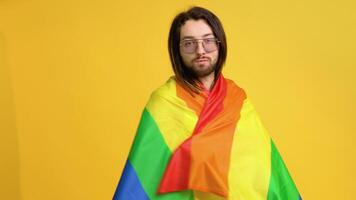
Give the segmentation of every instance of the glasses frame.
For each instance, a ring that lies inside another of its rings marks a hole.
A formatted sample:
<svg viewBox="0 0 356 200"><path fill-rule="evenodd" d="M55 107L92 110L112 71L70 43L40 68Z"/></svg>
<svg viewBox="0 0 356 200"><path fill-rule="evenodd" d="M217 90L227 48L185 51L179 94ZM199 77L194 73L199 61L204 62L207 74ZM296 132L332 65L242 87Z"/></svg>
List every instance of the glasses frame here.
<svg viewBox="0 0 356 200"><path fill-rule="evenodd" d="M221 41L220 41L216 38L204 38L200 39L189 39L181 40L179 44L180 47L182 47L184 42L189 41L196 43L196 47L195 47L194 51L190 52L186 52L183 50L184 53L190 54L194 54L196 51L200 42L198 41L201 41L203 49L204 49L206 53L210 53L215 51L219 49L219 45ZM217 49L212 51L207 51L204 44L204 40L212 40L210 39L214 39L216 43L217 47Z"/></svg>

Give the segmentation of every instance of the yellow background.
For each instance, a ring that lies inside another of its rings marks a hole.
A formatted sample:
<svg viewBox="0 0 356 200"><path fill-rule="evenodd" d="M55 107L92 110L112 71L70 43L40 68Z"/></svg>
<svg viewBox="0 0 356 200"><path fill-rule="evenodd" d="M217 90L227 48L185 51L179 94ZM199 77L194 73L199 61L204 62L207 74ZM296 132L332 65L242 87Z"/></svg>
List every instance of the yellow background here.
<svg viewBox="0 0 356 200"><path fill-rule="evenodd" d="M0 0L0 9L0 198L8 200L72 200L76 199L94 200L111 199L116 187L142 111L151 91L166 81L172 73L167 51L168 30L172 19L178 12L192 5L201 5L215 12L224 25L228 40L228 56L224 74L235 81L246 90L280 151L304 199L354 200L355 160L355 149L354 144L356 127L355 114L356 91L355 86L356 18L354 1L341 0L335 1L308 0L290 1L281 0L217 1L116 1L102 0L90 1Z"/></svg>

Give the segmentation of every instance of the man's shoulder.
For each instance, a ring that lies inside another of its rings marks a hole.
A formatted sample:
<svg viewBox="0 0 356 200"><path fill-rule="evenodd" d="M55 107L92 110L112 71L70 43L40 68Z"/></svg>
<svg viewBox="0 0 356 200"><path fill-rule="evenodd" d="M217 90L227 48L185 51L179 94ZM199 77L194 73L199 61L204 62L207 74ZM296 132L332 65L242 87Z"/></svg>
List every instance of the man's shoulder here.
<svg viewBox="0 0 356 200"><path fill-rule="evenodd" d="M155 90L153 90L152 94L160 93L164 93L172 90L175 89L176 85L176 81L174 76L172 76L167 79L169 80L167 80L162 84L158 86Z"/></svg>
<svg viewBox="0 0 356 200"><path fill-rule="evenodd" d="M227 78L225 78L228 88L230 88L230 90L237 91L241 91L239 92L245 93L245 91L242 87L241 88L239 84L235 84L237 83L231 79Z"/></svg>
<svg viewBox="0 0 356 200"><path fill-rule="evenodd" d="M174 76L171 76L165 83L157 87L151 94L146 105L146 107L153 109L158 109L161 107L162 103L170 102L174 100L175 99L176 89L176 82Z"/></svg>
<svg viewBox="0 0 356 200"><path fill-rule="evenodd" d="M162 97L174 95L176 91L176 83L175 76L170 76L167 81L161 85L156 88L151 94L151 98L155 96L160 96Z"/></svg>
<svg viewBox="0 0 356 200"><path fill-rule="evenodd" d="M226 81L228 85L233 85L239 87L239 86L235 81L230 78L224 77L224 78Z"/></svg>

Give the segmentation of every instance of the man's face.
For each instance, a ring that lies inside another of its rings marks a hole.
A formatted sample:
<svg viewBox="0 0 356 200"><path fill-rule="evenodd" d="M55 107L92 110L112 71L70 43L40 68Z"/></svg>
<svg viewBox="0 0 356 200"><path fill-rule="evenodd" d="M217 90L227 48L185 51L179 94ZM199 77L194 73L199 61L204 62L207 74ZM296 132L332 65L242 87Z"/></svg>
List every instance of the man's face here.
<svg viewBox="0 0 356 200"><path fill-rule="evenodd" d="M213 75L215 70L218 57L218 50L213 51L208 53L205 48L204 50L203 44L203 40L198 40L197 46L194 52L190 53L185 52L182 45L180 48L180 54L182 58L183 62L188 69L195 74L197 78L207 77L205 76ZM205 20L199 19L201 20L195 20L189 19L185 23L181 28L180 35L180 40L182 41L198 39L202 39L215 38L211 27L207 24Z"/></svg>

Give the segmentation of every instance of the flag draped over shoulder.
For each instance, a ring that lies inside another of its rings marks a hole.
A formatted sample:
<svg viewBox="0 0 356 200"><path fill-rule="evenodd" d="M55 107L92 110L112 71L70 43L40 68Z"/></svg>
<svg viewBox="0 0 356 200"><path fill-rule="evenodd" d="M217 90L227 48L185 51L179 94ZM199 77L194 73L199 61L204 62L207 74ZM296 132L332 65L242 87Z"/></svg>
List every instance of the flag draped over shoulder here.
<svg viewBox="0 0 356 200"><path fill-rule="evenodd" d="M153 92L143 112L131 150L113 199L118 200L152 200L156 199L169 200L220 200L224 199L235 200L297 200L301 198L276 147L261 122L257 113L243 90L232 81L225 78L220 74L211 92L207 93L202 92L198 95L193 96L172 77L162 86Z"/></svg>

